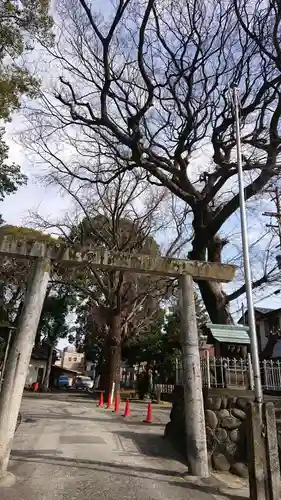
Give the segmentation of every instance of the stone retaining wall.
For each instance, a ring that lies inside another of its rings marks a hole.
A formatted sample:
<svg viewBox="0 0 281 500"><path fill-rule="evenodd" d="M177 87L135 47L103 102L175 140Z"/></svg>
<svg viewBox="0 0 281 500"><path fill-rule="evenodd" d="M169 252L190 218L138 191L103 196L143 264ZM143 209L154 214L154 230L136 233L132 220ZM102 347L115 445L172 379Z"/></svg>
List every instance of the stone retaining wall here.
<svg viewBox="0 0 281 500"><path fill-rule="evenodd" d="M247 470L246 413L245 411L249 401L254 399L253 393L249 391L218 389L212 389L204 392L204 399L207 443L210 467L216 470L223 471L229 471L235 474L243 477L247 477ZM170 420L166 427L165 434L173 443L178 450L185 455L186 454L183 389L183 386L176 386L174 393L173 406L171 411Z"/></svg>
<svg viewBox="0 0 281 500"><path fill-rule="evenodd" d="M204 393L204 398L206 430L207 445L210 463L213 469L221 471L229 471L243 477L247 477L247 440L246 411L249 401L254 399L252 391L226 390L209 390Z"/></svg>

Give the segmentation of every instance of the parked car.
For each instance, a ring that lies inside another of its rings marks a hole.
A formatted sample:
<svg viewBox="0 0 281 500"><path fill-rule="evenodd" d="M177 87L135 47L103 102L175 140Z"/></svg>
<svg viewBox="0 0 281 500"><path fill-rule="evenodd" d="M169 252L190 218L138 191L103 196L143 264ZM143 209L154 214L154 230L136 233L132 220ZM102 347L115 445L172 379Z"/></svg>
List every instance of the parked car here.
<svg viewBox="0 0 281 500"><path fill-rule="evenodd" d="M69 388L71 384L70 385L69 377L67 375L63 375L59 377L58 382L58 387L60 388L64 387L65 388Z"/></svg>
<svg viewBox="0 0 281 500"><path fill-rule="evenodd" d="M93 381L90 377L86 376L80 376L78 377L77 377L75 382L74 384L74 388L77 389L85 390L89 390L93 389L94 382Z"/></svg>

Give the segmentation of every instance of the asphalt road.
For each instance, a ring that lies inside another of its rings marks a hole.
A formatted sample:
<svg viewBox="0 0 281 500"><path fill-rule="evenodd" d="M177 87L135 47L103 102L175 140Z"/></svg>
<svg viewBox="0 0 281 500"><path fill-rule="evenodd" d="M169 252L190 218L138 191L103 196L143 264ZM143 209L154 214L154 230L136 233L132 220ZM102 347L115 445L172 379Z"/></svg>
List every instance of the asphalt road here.
<svg viewBox="0 0 281 500"><path fill-rule="evenodd" d="M113 414L111 410L98 409L93 402L87 402L82 399L63 400L46 397L42 398L24 398L22 406L22 421L14 441L10 470L16 477L15 485L8 487L0 486L0 500L97 500L209 500L227 498L238 500L238 495L224 496L212 482L204 482L188 477L186 466L163 437L163 420L168 419L168 409L159 410L163 416L156 418L153 425L142 424L143 407L132 409L132 418L127 420Z"/></svg>

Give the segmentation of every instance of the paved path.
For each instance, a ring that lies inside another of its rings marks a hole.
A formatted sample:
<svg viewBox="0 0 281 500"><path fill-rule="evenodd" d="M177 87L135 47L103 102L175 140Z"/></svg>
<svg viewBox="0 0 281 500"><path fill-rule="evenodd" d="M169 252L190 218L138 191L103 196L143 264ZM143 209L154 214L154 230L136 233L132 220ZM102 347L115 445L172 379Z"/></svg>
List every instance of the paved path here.
<svg viewBox="0 0 281 500"><path fill-rule="evenodd" d="M62 401L49 398L24 398L22 407L23 421L15 438L10 470L18 477L15 485L8 488L0 487L0 500L69 500L200 500L229 499L238 500L238 491L233 491L230 497L222 494L212 482L204 482L194 479L188 478L186 466L177 460L179 458L163 437L163 425L159 422L149 426L137 422L136 414L128 421L113 414L108 410L97 409L94 403L81 401Z"/></svg>

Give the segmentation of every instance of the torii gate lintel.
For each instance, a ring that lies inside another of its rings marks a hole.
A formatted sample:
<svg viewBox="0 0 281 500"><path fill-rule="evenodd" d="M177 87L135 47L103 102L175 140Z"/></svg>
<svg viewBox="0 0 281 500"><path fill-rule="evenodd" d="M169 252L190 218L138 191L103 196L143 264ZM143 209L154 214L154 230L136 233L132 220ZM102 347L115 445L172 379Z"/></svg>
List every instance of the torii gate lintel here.
<svg viewBox="0 0 281 500"><path fill-rule="evenodd" d="M149 274L170 277L179 277L183 275L190 275L196 280L202 280L228 282L234 278L236 267L232 265L209 262L194 261L174 258L133 253L125 253L108 250L104 248L98 248L91 245L80 247L75 246L69 247L64 243L45 243L36 241L20 240L5 235L0 242L0 254L10 256L21 259L38 259L42 258L57 262L61 262L64 266L86 266L89 262L92 268L103 270L110 270L114 269L122 271L128 271L140 274Z"/></svg>

